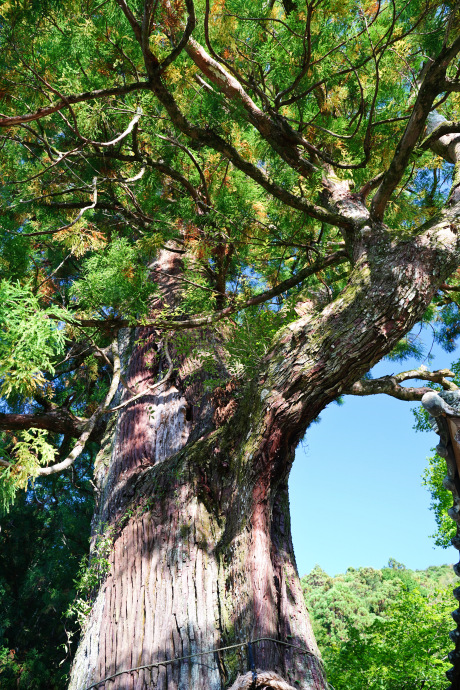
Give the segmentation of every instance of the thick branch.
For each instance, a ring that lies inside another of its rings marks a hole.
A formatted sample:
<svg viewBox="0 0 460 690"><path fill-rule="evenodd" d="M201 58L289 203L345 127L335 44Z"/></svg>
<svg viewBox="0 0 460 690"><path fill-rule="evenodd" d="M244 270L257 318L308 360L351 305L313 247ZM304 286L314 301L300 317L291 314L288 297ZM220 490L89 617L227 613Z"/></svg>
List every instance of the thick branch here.
<svg viewBox="0 0 460 690"><path fill-rule="evenodd" d="M249 120L257 129L264 138L277 152L285 162L305 177L310 176L314 168L311 162L302 157L299 149L305 149L314 148L314 153L319 154L318 150L310 145L298 132L294 131L287 121L279 115L276 120L260 109L251 98L237 79L207 53L202 46L193 39L190 39L186 49L187 53L208 79L214 84L219 87L229 100L236 100L240 102L246 111Z"/></svg>
<svg viewBox="0 0 460 690"><path fill-rule="evenodd" d="M7 430L12 431L23 430L33 428L44 429L56 433L70 435L77 438L82 432L84 428L86 420L76 417L70 413L61 409L57 409L46 413L28 414L0 413L0 430Z"/></svg>
<svg viewBox="0 0 460 690"><path fill-rule="evenodd" d="M242 303L234 303L225 308L205 316L194 315L183 320L166 320L160 319L137 324L127 320L73 319L73 321L85 327L98 327L110 331L132 327L138 325L152 327L159 330L186 330L211 325L244 309L267 302L300 283L308 277L317 273L327 267L337 265L347 260L347 254L343 251L339 251L306 267L294 276L282 282L275 287L251 298Z"/></svg>
<svg viewBox="0 0 460 690"><path fill-rule="evenodd" d="M408 401L418 401L422 399L423 395L433 390L427 387L407 387L400 385L402 382L413 379L417 379L439 383L447 390L456 390L459 388L453 383L448 381L446 377L455 377L454 373L447 369L440 370L433 372L426 371L422 369L419 369L386 376L376 379L362 379L356 382L348 389L343 391L344 394L363 396L379 394L386 394L401 400Z"/></svg>
<svg viewBox="0 0 460 690"><path fill-rule="evenodd" d="M382 182L373 199L372 206L372 215L377 219L382 219L389 199L399 183L409 162L410 155L423 131L427 117L432 109L436 96L443 91L446 85L446 70L452 60L460 50L460 36L451 46L442 50L437 59L433 61L427 70L416 100L411 116L404 133L397 147L395 154Z"/></svg>
<svg viewBox="0 0 460 690"><path fill-rule="evenodd" d="M258 184L270 194L292 208L297 209L318 220L340 227L349 227L349 221L337 213L331 212L320 206L295 195L269 178L262 169L243 158L235 147L209 128L203 128L193 125L182 113L172 95L168 92L159 78L154 81L153 89L157 97L166 109L173 123L177 128L196 142L207 146L221 153L238 169Z"/></svg>
<svg viewBox="0 0 460 690"><path fill-rule="evenodd" d="M428 148L434 139L436 139L448 134L460 134L460 122L451 121L443 120L424 140L421 145L421 148Z"/></svg>
<svg viewBox="0 0 460 690"><path fill-rule="evenodd" d="M441 115L437 111L432 111L427 118L426 136L421 145L422 148L429 148L435 153L445 159L447 162L455 164L460 160L460 123L453 122L449 122Z"/></svg>
<svg viewBox="0 0 460 690"><path fill-rule="evenodd" d="M380 383L361 381L362 377L395 346L422 317L438 288L458 266L460 254L460 238L457 231L460 220L460 203L454 203L421 228L419 233L409 241L391 244L381 223L373 223L372 242L367 243L366 251L357 257L344 290L319 313L303 315L278 333L265 361L265 366L261 373L259 394L265 410L264 428L269 430L275 461L276 450L286 444L293 444L304 435L307 426L333 400L345 392L359 394L382 392L408 400L420 400L425 390L406 389L401 385L404 376L394 379L389 378ZM426 372L414 371L413 377L428 379ZM441 372L441 384L453 386L443 379L448 372Z"/></svg>

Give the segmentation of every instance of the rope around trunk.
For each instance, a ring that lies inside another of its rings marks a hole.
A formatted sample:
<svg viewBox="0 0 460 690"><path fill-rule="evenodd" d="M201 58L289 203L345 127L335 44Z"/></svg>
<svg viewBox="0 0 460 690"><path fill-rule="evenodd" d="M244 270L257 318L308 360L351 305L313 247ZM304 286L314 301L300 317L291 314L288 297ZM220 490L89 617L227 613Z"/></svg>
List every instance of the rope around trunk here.
<svg viewBox="0 0 460 690"><path fill-rule="evenodd" d="M266 690L297 690L285 681L276 673L268 671L257 671L257 678L254 684L252 671L246 674L238 677L234 684L228 690L251 690L255 689Z"/></svg>
<svg viewBox="0 0 460 690"><path fill-rule="evenodd" d="M239 643L179 657L175 657L171 659L152 663L119 671L86 687L85 690L91 690L105 684L110 680L121 675L142 670L168 666L183 660L189 660L196 657L200 657L215 653L248 646L248 651L251 644L268 641L298 650L309 656L314 657L320 664L323 667L322 661L313 652L300 646L270 637L263 637L245 641ZM251 685L240 684L249 676L253 688L257 688L271 690L298 690L287 683L279 676L272 672L261 672L258 679L254 685L252 672L243 676L239 676L233 686L228 690L244 690L251 687ZM326 687L334 689L326 683Z"/></svg>

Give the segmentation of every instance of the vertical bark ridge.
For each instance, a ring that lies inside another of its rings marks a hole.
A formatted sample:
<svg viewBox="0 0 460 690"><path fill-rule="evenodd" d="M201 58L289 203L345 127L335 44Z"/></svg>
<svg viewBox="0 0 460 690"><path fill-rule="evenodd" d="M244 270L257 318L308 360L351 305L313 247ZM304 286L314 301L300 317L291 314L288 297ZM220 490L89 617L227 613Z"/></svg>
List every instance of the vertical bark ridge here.
<svg viewBox="0 0 460 690"><path fill-rule="evenodd" d="M270 476L266 484L257 481L236 421L232 443L224 445L224 433L214 432L205 439L148 468L141 468L123 483L123 505L119 504L114 525L117 531L111 555L110 573L101 588L75 661L71 690L83 690L89 684L121 670L266 636L290 641L319 655L309 624L296 569L290 535L287 496L284 484ZM109 682L113 690L188 690L192 688L218 690L229 686L238 675L247 671L246 656L238 650L220 655L209 655L173 663L169 666L122 675ZM314 657L270 642L254 645L257 666L293 680L301 690L321 690L325 687L320 665ZM230 504L242 506L235 520ZM112 458L116 464L119 444L115 443ZM88 668L89 651L97 661ZM261 466L272 460L265 454ZM216 448L222 464L216 465ZM285 460L284 469L290 464L291 457ZM265 453L258 449L253 458ZM276 485L284 488L277 493Z"/></svg>
<svg viewBox="0 0 460 690"><path fill-rule="evenodd" d="M127 377L127 386L136 394L146 391L146 395L136 400L121 411L119 420L118 447L113 471L116 478L124 474L126 479L136 469L158 463L174 454L184 446L190 433L190 424L186 417L188 403L171 380L166 382L153 393L149 393L149 386L155 383L156 377L164 374L167 364L163 356L157 355L156 334L146 329L138 329L137 335L138 339L131 357ZM130 399L131 393L126 391L122 400Z"/></svg>

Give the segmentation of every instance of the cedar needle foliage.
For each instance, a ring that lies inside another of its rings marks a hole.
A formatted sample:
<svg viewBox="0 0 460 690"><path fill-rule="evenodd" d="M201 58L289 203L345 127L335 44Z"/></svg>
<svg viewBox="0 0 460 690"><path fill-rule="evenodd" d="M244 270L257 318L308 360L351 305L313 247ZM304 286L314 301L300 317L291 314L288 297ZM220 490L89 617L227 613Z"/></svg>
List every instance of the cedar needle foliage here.
<svg viewBox="0 0 460 690"><path fill-rule="evenodd" d="M252 383L294 321L306 323L338 305L350 283L357 257L349 237L352 223L332 191L367 212L377 206L376 224L384 220L388 230L381 267L392 251L419 236L444 208L459 172L424 139L424 126L431 109L453 126L460 121L459 51L454 50L460 27L458 6L450 0L309 0L305 2L228 0L173 2L73 0L6 0L0 4L0 462L0 497L5 510L14 501L42 501L60 514L40 472L70 458L63 481L82 503L73 472L88 482L94 447L100 443L108 414L105 403L116 370L115 341L121 329L150 326L159 340L170 339L174 373L187 357L195 365L196 381L206 379L208 388L229 382L236 395ZM448 286L440 284L424 317L452 347L459 332L460 274L454 272ZM397 362L421 350L408 335L389 354ZM181 276L171 276L158 261L167 251L181 257ZM167 301L164 288L171 279L180 283L180 299ZM438 84L423 81L433 66L444 70ZM365 226L356 224L356 234L364 237ZM17 670L18 687L28 687Z"/></svg>

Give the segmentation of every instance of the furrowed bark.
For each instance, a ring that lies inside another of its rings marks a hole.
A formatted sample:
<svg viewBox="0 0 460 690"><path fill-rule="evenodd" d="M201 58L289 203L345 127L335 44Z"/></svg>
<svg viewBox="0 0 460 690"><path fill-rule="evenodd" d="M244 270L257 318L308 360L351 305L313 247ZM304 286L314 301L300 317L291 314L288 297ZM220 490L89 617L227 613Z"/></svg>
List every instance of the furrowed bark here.
<svg viewBox="0 0 460 690"><path fill-rule="evenodd" d="M215 396L205 393L199 377L192 383L182 368L160 388L149 394L148 387L168 369L159 334L147 329L138 332L127 367L128 388L147 394L122 409L98 460L96 476L99 493L94 535L110 526L115 536L110 558L111 569L96 598L75 660L70 689L79 690L120 671L162 661L173 661L167 665L119 675L111 681L114 688L225 688L248 669L245 657L236 651L178 661L172 659L258 638L291 641L311 654L268 641L255 644L256 666L262 670L276 672L288 682L304 689L327 687L302 596L290 537L287 481L298 439L326 405L354 383L399 341L422 316L434 293L460 262L460 239L456 229L460 218L460 204L452 204L411 239L397 242L382 224L364 225L366 209L343 195L336 202L356 225L349 243L355 263L348 284L339 297L318 313L310 313L287 326L279 335L264 364L260 378L245 386L231 382ZM175 255L167 269L169 284L164 287L163 300L175 289L179 258Z"/></svg>
<svg viewBox="0 0 460 690"><path fill-rule="evenodd" d="M270 364L263 385L267 402L280 428L291 427L292 439L302 437L305 415L316 417L326 404L348 389L390 350L422 316L433 295L443 280L442 276L450 274L458 265L460 242L457 229L460 218L460 205L457 204L427 226L424 232L411 241L394 243L382 225L363 228L364 242L367 247L356 262L347 287L316 319L308 315L288 326L269 356Z"/></svg>
<svg viewBox="0 0 460 690"><path fill-rule="evenodd" d="M268 641L255 645L256 666L278 671L284 678L298 679L301 688L324 688L323 675L297 575L290 535L286 477L260 478L260 465L253 466L254 440L248 432L252 395L248 391L231 423L212 430L212 402L204 400L195 407L174 382L167 382L162 389L123 409L99 457L96 472L100 494L94 532L112 526L116 536L110 559L112 568L98 595L75 661L70 688L81 689L118 671L262 637L285 640L311 651L310 655ZM247 671L246 657L237 649L217 657L213 654L134 674L124 674L113 679L113 688L220 688L232 683L239 674ZM146 367L152 357L155 334L142 333L143 344L135 347L129 365L128 380L129 388L147 386L153 369ZM159 370L167 364L160 359Z"/></svg>
<svg viewBox="0 0 460 690"><path fill-rule="evenodd" d="M274 671L305 689L325 687L324 675L305 606L295 564L290 534L286 468L291 465L293 449L288 448L281 473L272 473L269 456L260 464L260 449L265 437L252 435L250 427L254 412L254 389L242 391L236 408L233 386L214 397L204 392L199 369L192 383L182 371L151 394L148 387L168 368L159 335L150 329L138 330L124 350L132 352L125 360L128 389L147 394L121 409L117 420L113 420L97 462L95 476L98 488L98 505L94 521L94 544L98 534L112 528L115 540L110 555L110 573L97 594L75 661L69 688L81 690L120 671L263 637L274 638L254 644L257 667ZM111 681L114 688L225 688L248 670L245 651L237 650L174 662L166 666L118 675ZM276 640L290 642L308 652L277 644ZM168 276L174 275L175 256L168 268ZM264 415L263 405L257 405L257 416ZM175 281L164 289L164 300Z"/></svg>

